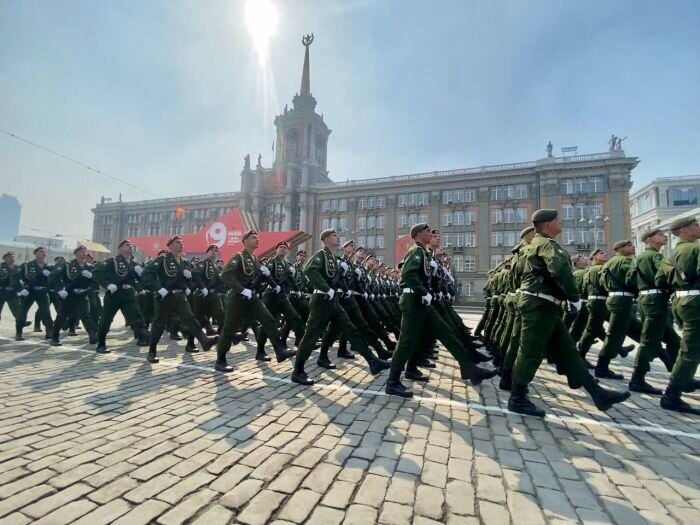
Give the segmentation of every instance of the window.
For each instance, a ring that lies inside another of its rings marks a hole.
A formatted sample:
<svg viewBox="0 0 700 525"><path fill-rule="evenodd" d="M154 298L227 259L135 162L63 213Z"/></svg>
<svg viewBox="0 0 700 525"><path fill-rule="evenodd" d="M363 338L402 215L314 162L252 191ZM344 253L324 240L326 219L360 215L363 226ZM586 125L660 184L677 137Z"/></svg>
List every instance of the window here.
<svg viewBox="0 0 700 525"><path fill-rule="evenodd" d="M339 199L338 202L338 211L347 211L347 199Z"/></svg>
<svg viewBox="0 0 700 525"><path fill-rule="evenodd" d="M360 197L358 201L358 207L359 209L363 209L367 208L367 198L365 197Z"/></svg>
<svg viewBox="0 0 700 525"><path fill-rule="evenodd" d="M424 192L420 193L399 194L398 205L399 207L414 206L424 206L428 204L428 193Z"/></svg>
<svg viewBox="0 0 700 525"><path fill-rule="evenodd" d="M562 230L562 236L563 244L567 245L572 244L574 244L575 240L574 235L574 230L570 228L566 228Z"/></svg>
<svg viewBox="0 0 700 525"><path fill-rule="evenodd" d="M576 193L586 193L588 189L588 183L587 179L580 178L576 178L574 184L574 189Z"/></svg>
<svg viewBox="0 0 700 525"><path fill-rule="evenodd" d="M498 224L503 222L503 210L501 209L492 209L491 212L491 224Z"/></svg>
<svg viewBox="0 0 700 525"><path fill-rule="evenodd" d="M510 208L507 208L503 210L503 222L506 223L510 224L514 223L515 219L515 210Z"/></svg>
<svg viewBox="0 0 700 525"><path fill-rule="evenodd" d="M375 229L376 227L376 217L372 216L367 218L367 229Z"/></svg>
<svg viewBox="0 0 700 525"><path fill-rule="evenodd" d="M386 205L386 197L384 196L377 196L376 199L376 207L379 208L384 208Z"/></svg>
<svg viewBox="0 0 700 525"><path fill-rule="evenodd" d="M476 270L476 260L475 256L471 255L468 255L464 257L464 270L462 271L469 272L475 272Z"/></svg>
<svg viewBox="0 0 700 525"><path fill-rule="evenodd" d="M343 217L339 218L341 219L338 219L337 229L339 232L343 232L347 231L347 218Z"/></svg>
<svg viewBox="0 0 700 525"><path fill-rule="evenodd" d="M494 268L500 264L503 260L504 256L499 254L497 255L491 255L490 258L490 262L491 268Z"/></svg>
<svg viewBox="0 0 700 525"><path fill-rule="evenodd" d="M331 219L326 218L322 219L322 230L330 229L330 220Z"/></svg>
<svg viewBox="0 0 700 525"><path fill-rule="evenodd" d="M449 204L453 202L454 202L454 200L453 191L443 191L442 196L442 203L445 204Z"/></svg>
<svg viewBox="0 0 700 525"><path fill-rule="evenodd" d="M462 296L469 297L473 296L474 292L474 283L470 281L466 282L458 282L458 294Z"/></svg>
<svg viewBox="0 0 700 525"><path fill-rule="evenodd" d="M598 229L594 231L595 237L595 241L596 245L604 245L605 243L605 231L602 229Z"/></svg>
<svg viewBox="0 0 700 525"><path fill-rule="evenodd" d="M366 247L370 249L376 248L375 247L375 236L367 236Z"/></svg>
<svg viewBox="0 0 700 525"><path fill-rule="evenodd" d="M592 219L601 219L603 216L603 202L595 202L590 206L589 211L589 217Z"/></svg>
<svg viewBox="0 0 700 525"><path fill-rule="evenodd" d="M589 184L591 192L595 193L599 193L603 192L603 185L601 177L593 177L589 179Z"/></svg>
<svg viewBox="0 0 700 525"><path fill-rule="evenodd" d="M576 229L576 242L579 244L583 244L588 243L589 237L589 233L587 229L583 229L579 228L580 229Z"/></svg>
<svg viewBox="0 0 700 525"><path fill-rule="evenodd" d="M586 220L587 218L587 205L585 204L577 204L576 207L576 220L582 220L580 219Z"/></svg>
<svg viewBox="0 0 700 525"><path fill-rule="evenodd" d="M464 223L464 213L461 211L455 211L453 215L453 223L456 225L463 225Z"/></svg>
<svg viewBox="0 0 700 525"><path fill-rule="evenodd" d="M471 211L467 211L466 213L465 211L465 224L467 225L471 225L475 223L476 221L476 216L475 212Z"/></svg>
<svg viewBox="0 0 700 525"><path fill-rule="evenodd" d="M672 202L673 206L697 205L697 193L695 188L674 188L672 191Z"/></svg>
<svg viewBox="0 0 700 525"><path fill-rule="evenodd" d="M381 249L385 248L384 247L384 236L382 235L377 235L375 245L376 243L376 248Z"/></svg>
<svg viewBox="0 0 700 525"><path fill-rule="evenodd" d="M408 204L408 195L406 194L400 194L398 197L398 206L401 207L406 207Z"/></svg>
<svg viewBox="0 0 700 525"><path fill-rule="evenodd" d="M562 219L565 220L571 220L575 218L574 208L573 205L569 204L564 204L562 207Z"/></svg>
<svg viewBox="0 0 700 525"><path fill-rule="evenodd" d="M322 212L326 212L330 211L331 204L329 200L322 200L321 203L321 210Z"/></svg>
<svg viewBox="0 0 700 525"><path fill-rule="evenodd" d="M519 184L515 186L515 198L518 199L523 199L528 198L528 188L527 184Z"/></svg>
<svg viewBox="0 0 700 525"><path fill-rule="evenodd" d="M571 179L566 179L561 181L561 193L566 194L573 194L574 192L574 187L573 180Z"/></svg>
<svg viewBox="0 0 700 525"><path fill-rule="evenodd" d="M464 264L465 260L463 255L454 255L452 258L452 262L453 270L456 272L463 272L464 270Z"/></svg>
<svg viewBox="0 0 700 525"><path fill-rule="evenodd" d="M406 228L408 225L408 216L406 215L399 215L399 227L402 228Z"/></svg>
<svg viewBox="0 0 700 525"><path fill-rule="evenodd" d="M376 198L373 196L367 198L367 207L370 208L370 209L375 207L376 205Z"/></svg>
<svg viewBox="0 0 700 525"><path fill-rule="evenodd" d="M503 234L503 241L504 245L510 247L510 246L514 246L516 244L516 240L518 236L517 232L513 231L504 231Z"/></svg>
<svg viewBox="0 0 700 525"><path fill-rule="evenodd" d="M501 246L503 245L503 232L501 231L492 231L491 234L491 245L492 247Z"/></svg>
<svg viewBox="0 0 700 525"><path fill-rule="evenodd" d="M419 194L418 195L418 204L422 206L424 206L428 204L428 193L421 193Z"/></svg>
<svg viewBox="0 0 700 525"><path fill-rule="evenodd" d="M383 229L384 227L384 216L382 215L376 217L376 225L377 229Z"/></svg>
<svg viewBox="0 0 700 525"><path fill-rule="evenodd" d="M442 214L442 226L451 226L452 224L453 216L452 212L447 212Z"/></svg>
<svg viewBox="0 0 700 525"><path fill-rule="evenodd" d="M358 230L362 230L366 229L366 217L361 217L358 217L357 228Z"/></svg>
<svg viewBox="0 0 700 525"><path fill-rule="evenodd" d="M476 190L474 189L467 189L465 190L465 194L464 201L467 202L475 202L476 200Z"/></svg>
<svg viewBox="0 0 700 525"><path fill-rule="evenodd" d="M362 235L361 235L357 237L357 244L358 248L360 246L366 247L366 236Z"/></svg>
<svg viewBox="0 0 700 525"><path fill-rule="evenodd" d="M520 224L528 222L528 212L527 208L516 208L515 213L516 218L516 222Z"/></svg>
<svg viewBox="0 0 700 525"><path fill-rule="evenodd" d="M476 236L475 232L466 232L464 233L465 239L465 244L463 244L467 247L475 247L476 245Z"/></svg>

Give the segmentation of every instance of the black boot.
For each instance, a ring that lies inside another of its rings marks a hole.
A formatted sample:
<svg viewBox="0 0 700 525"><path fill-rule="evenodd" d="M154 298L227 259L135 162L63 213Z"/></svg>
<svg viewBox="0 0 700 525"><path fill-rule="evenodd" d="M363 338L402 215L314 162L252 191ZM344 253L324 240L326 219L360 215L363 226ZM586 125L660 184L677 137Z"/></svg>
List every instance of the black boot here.
<svg viewBox="0 0 700 525"><path fill-rule="evenodd" d="M660 389L654 387L645 381L645 374L634 371L629 383L629 390L633 392L643 393L651 395L662 395L663 391Z"/></svg>
<svg viewBox="0 0 700 525"><path fill-rule="evenodd" d="M545 415L545 410L535 405L528 399L527 394L528 390L526 385L512 384L511 393L508 403L508 410L515 413L543 418Z"/></svg>
<svg viewBox="0 0 700 525"><path fill-rule="evenodd" d="M21 331L17 331L19 332L16 332L15 340L18 341L24 341L25 339Z"/></svg>
<svg viewBox="0 0 700 525"><path fill-rule="evenodd" d="M35 323L34 327L33 332L38 333L42 332L41 324L39 323ZM25 322L25 327L27 326Z"/></svg>
<svg viewBox="0 0 700 525"><path fill-rule="evenodd" d="M57 347L58 346L62 346L62 344L58 338L51 338L49 345Z"/></svg>
<svg viewBox="0 0 700 525"><path fill-rule="evenodd" d="M264 348L264 344L262 345L261 346L258 342L255 358L258 361L262 361L267 362L271 361L271 359L266 353Z"/></svg>
<svg viewBox="0 0 700 525"><path fill-rule="evenodd" d="M680 389L669 385L661 398L660 403L661 408L673 411L700 416L700 408L693 407L682 399Z"/></svg>
<svg viewBox="0 0 700 525"><path fill-rule="evenodd" d="M469 352L470 356L473 363L477 364L491 361L492 357L485 355L474 348Z"/></svg>
<svg viewBox="0 0 700 525"><path fill-rule="evenodd" d="M504 368L499 382L499 389L506 391L510 391L512 387L512 369Z"/></svg>
<svg viewBox="0 0 700 525"><path fill-rule="evenodd" d="M217 335L213 337L208 337L204 335L200 330L196 337L196 339L200 342L203 351L208 351L218 343L219 336Z"/></svg>
<svg viewBox="0 0 700 525"><path fill-rule="evenodd" d="M313 385L314 381L310 378L308 376L304 370L304 364L297 362L294 367L291 378L292 382L303 385L308 386Z"/></svg>
<svg viewBox="0 0 700 525"><path fill-rule="evenodd" d="M460 365L461 378L464 380L468 379L473 386L478 386L484 380L489 379L497 375L497 369L489 369L481 368L473 364L468 365Z"/></svg>
<svg viewBox="0 0 700 525"><path fill-rule="evenodd" d="M277 362L282 362L295 356L297 352L290 350L286 349L280 342L276 340L273 345L274 351L276 355Z"/></svg>
<svg viewBox="0 0 700 525"><path fill-rule="evenodd" d="M215 370L221 372L225 373L229 373L233 371L233 367L228 364L225 359L222 361L217 358L217 360L215 364Z"/></svg>
<svg viewBox="0 0 700 525"><path fill-rule="evenodd" d="M98 340L97 338L97 334L95 331L91 330L92 331L88 331L89 340L89 344L94 345L92 344L97 344Z"/></svg>
<svg viewBox="0 0 700 525"><path fill-rule="evenodd" d="M379 348L374 348L379 358L385 360L389 360L392 358L393 354L392 352L386 350L380 346Z"/></svg>
<svg viewBox="0 0 700 525"><path fill-rule="evenodd" d="M368 362L371 374L373 375L377 375L383 371L390 368L391 364L387 361L378 358L374 358Z"/></svg>
<svg viewBox="0 0 700 525"><path fill-rule="evenodd" d="M106 346L106 334L99 334L97 343L96 352L102 354L110 353L110 351Z"/></svg>
<svg viewBox="0 0 700 525"><path fill-rule="evenodd" d="M595 365L591 364L586 358L587 351L584 351L581 347L579 342L576 343L576 348L580 356L581 356L585 363L588 369L595 369Z"/></svg>
<svg viewBox="0 0 700 525"><path fill-rule="evenodd" d="M182 336L177 332L179 331L172 330L174 331L170 331L170 336L169 334L170 340L172 340L177 341L182 340Z"/></svg>
<svg viewBox="0 0 700 525"><path fill-rule="evenodd" d="M694 379L692 379L686 386L683 390L684 393L691 393L697 391L695 390L700 390L700 380Z"/></svg>
<svg viewBox="0 0 700 525"><path fill-rule="evenodd" d="M401 382L401 369L393 365L390 369L389 377L385 388L385 392L390 395L395 395L400 397L409 398L413 397L413 392L405 387Z"/></svg>
<svg viewBox="0 0 700 525"><path fill-rule="evenodd" d="M328 356L328 348L324 352L323 348L320 353L317 361L317 365L322 368L329 369L335 369L337 368L335 364L331 362Z"/></svg>
<svg viewBox="0 0 700 525"><path fill-rule="evenodd" d="M157 356L157 343L153 344L152 342L149 347L149 351L147 355L147 361L151 363L157 363L159 362L159 358Z"/></svg>
<svg viewBox="0 0 700 525"><path fill-rule="evenodd" d="M611 359L603 356L599 354L598 362L595 368L595 377L607 379L619 380L623 380L624 376L620 374L614 372L609 369L609 366Z"/></svg>
<svg viewBox="0 0 700 525"><path fill-rule="evenodd" d="M192 336L188 336L186 346L185 348L186 352L191 353L198 353L199 351L194 341L194 337Z"/></svg>
<svg viewBox="0 0 700 525"><path fill-rule="evenodd" d="M408 365L405 374L405 379L409 380L421 382L429 382L429 377L421 372L415 365Z"/></svg>
<svg viewBox="0 0 700 525"><path fill-rule="evenodd" d="M632 344L628 345L624 345L620 348L619 355L624 358L628 356L628 354L634 350L635 346Z"/></svg>
<svg viewBox="0 0 700 525"><path fill-rule="evenodd" d="M597 408L602 411L606 411L615 404L625 401L630 397L630 393L626 391L609 390L602 387L597 383L591 381L589 385L583 385L586 390L591 396Z"/></svg>
<svg viewBox="0 0 700 525"><path fill-rule="evenodd" d="M77 335L76 331L74 327L70 327L68 331L68 336L77 336Z"/></svg>
<svg viewBox="0 0 700 525"><path fill-rule="evenodd" d="M342 340L339 344L339 346L337 354L338 358L349 359L355 359L356 357L354 353L347 349L347 342Z"/></svg>
<svg viewBox="0 0 700 525"><path fill-rule="evenodd" d="M141 333L137 336L137 340L136 342L137 346L142 347L150 346L149 345L149 339L150 335L147 329L143 328L140 332Z"/></svg>

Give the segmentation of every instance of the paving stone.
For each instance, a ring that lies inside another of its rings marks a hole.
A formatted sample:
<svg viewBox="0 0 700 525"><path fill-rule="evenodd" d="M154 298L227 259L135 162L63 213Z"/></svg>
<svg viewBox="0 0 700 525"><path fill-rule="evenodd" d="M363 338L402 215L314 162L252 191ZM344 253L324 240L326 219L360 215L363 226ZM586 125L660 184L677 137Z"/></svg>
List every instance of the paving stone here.
<svg viewBox="0 0 700 525"><path fill-rule="evenodd" d="M333 483L323 499L322 504L329 507L342 509L346 508L349 504L356 485L351 482L337 480Z"/></svg>
<svg viewBox="0 0 700 525"><path fill-rule="evenodd" d="M426 461L423 466L421 477L422 482L439 488L443 488L446 486L447 478L447 466L445 465L429 461Z"/></svg>
<svg viewBox="0 0 700 525"><path fill-rule="evenodd" d="M47 484L42 484L22 491L6 498L0 499L0 518L18 509L20 509L32 503L56 492L56 489Z"/></svg>
<svg viewBox="0 0 700 525"><path fill-rule="evenodd" d="M129 477L120 477L102 488L89 494L88 498L97 503L103 505L112 500L121 496L139 485L137 481Z"/></svg>
<svg viewBox="0 0 700 525"><path fill-rule="evenodd" d="M131 505L123 499L113 499L107 503L98 507L75 522L75 525L105 525L110 524L131 510Z"/></svg>
<svg viewBox="0 0 700 525"><path fill-rule="evenodd" d="M407 474L399 473L392 477L386 496L386 500L398 503L407 504L412 504L415 499L415 489L416 477Z"/></svg>
<svg viewBox="0 0 700 525"><path fill-rule="evenodd" d="M33 522L36 525L61 525L73 523L79 518L83 516L95 508L96 504L85 499L76 501L72 501L69 503L61 506L52 512Z"/></svg>
<svg viewBox="0 0 700 525"><path fill-rule="evenodd" d="M349 506L345 515L342 525L365 525L375 523L377 519L377 510L371 507L357 504L354 504Z"/></svg>
<svg viewBox="0 0 700 525"><path fill-rule="evenodd" d="M493 503L486 501L480 501L479 506L479 513L484 523L503 524L510 523L510 516L506 506L499 504Z"/></svg>
<svg viewBox="0 0 700 525"><path fill-rule="evenodd" d="M37 519L65 506L69 503L79 498L92 491L92 489L89 485L80 483L69 487L58 492L22 509L22 512L32 518ZM88 512L91 509L86 506L87 510L84 512Z"/></svg>
<svg viewBox="0 0 700 525"><path fill-rule="evenodd" d="M308 475L302 483L302 487L312 489L320 494L324 494L333 481L336 475L340 472L341 468L338 466L327 463L321 463L316 466Z"/></svg>
<svg viewBox="0 0 700 525"><path fill-rule="evenodd" d="M382 511L379 517L379 523L389 525L410 525L413 514L413 508L409 505L404 505L391 502L387 502L383 507Z"/></svg>
<svg viewBox="0 0 700 525"><path fill-rule="evenodd" d="M534 496L521 492L507 491L507 502L509 511L512 516L517 516L519 521L533 525L545 525L546 521L544 516L540 510L540 506Z"/></svg>
<svg viewBox="0 0 700 525"><path fill-rule="evenodd" d="M235 487L254 470L252 469L254 468L243 465L234 465L233 467L222 475L217 477L215 481L212 482L210 488L222 493L227 492Z"/></svg>
<svg viewBox="0 0 700 525"><path fill-rule="evenodd" d="M185 478L162 493L158 495L158 498L169 503L174 504L180 501L186 496L215 479L216 477L204 471L199 471Z"/></svg>
<svg viewBox="0 0 700 525"><path fill-rule="evenodd" d="M446 500L448 510L451 514L464 515L475 515L475 501L474 484L458 480L453 480L447 483Z"/></svg>
<svg viewBox="0 0 700 525"><path fill-rule="evenodd" d="M445 498L444 495L443 490L426 485L419 485L417 490L414 510L416 514L438 520L441 519L443 513L442 509Z"/></svg>
<svg viewBox="0 0 700 525"><path fill-rule="evenodd" d="M477 495L480 500L485 500L500 503L506 503L506 494L503 485L502 478L484 475L477 475Z"/></svg>
<svg viewBox="0 0 700 525"><path fill-rule="evenodd" d="M116 521L114 525L143 525L153 523L155 519L166 511L170 507L166 503L155 500L148 500L134 508Z"/></svg>
<svg viewBox="0 0 700 525"><path fill-rule="evenodd" d="M255 496L241 513L237 517L237 521L247 525L263 525L268 521L270 517L276 510L284 499L286 495L267 490L264 490Z"/></svg>
<svg viewBox="0 0 700 525"><path fill-rule="evenodd" d="M318 503L321 497L318 493L308 489L302 489L295 492L289 500L285 504L281 510L278 517L283 520L286 520L293 523L302 523L311 513Z"/></svg>
<svg viewBox="0 0 700 525"><path fill-rule="evenodd" d="M369 474L365 478L358 491L355 496L354 503L366 505L377 508L379 508L383 502L388 485L388 478Z"/></svg>

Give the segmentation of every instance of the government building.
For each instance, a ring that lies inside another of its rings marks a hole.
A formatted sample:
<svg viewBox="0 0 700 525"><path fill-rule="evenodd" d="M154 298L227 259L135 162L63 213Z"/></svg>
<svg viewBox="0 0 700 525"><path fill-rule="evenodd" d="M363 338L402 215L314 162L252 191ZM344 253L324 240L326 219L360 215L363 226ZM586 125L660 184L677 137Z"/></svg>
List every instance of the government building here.
<svg viewBox="0 0 700 525"><path fill-rule="evenodd" d="M532 211L543 207L560 209L565 227L559 241L571 253L587 254L596 246L610 250L613 242L630 236L630 202L631 172L640 161L620 150L592 154L543 158L527 162L342 181L330 180L328 168L328 146L331 130L316 109L317 102L311 93L309 48L306 44L300 91L293 97L292 105L275 118L276 145L272 167L263 167L261 157L253 167L249 155L244 159L239 192L222 193L130 202L114 201L104 198L94 209L93 240L114 251L121 239L145 235L171 235L197 232L232 208L238 208L248 213L262 231L302 230L313 235L304 248L314 250L319 247L318 235L323 229L334 228L343 240L354 239L392 267L403 255L410 226L419 222L427 222L441 230L443 245L452 259L462 302L480 301L488 270L499 263L519 240L519 232L529 224Z"/></svg>

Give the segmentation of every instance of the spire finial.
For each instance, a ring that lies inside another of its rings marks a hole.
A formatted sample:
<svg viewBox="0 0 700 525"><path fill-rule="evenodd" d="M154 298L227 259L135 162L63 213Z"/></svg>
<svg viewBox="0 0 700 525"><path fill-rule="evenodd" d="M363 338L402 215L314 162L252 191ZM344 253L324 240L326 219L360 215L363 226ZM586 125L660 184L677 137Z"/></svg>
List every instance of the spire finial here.
<svg viewBox="0 0 700 525"><path fill-rule="evenodd" d="M310 85L310 75L309 52L309 46L313 43L314 37L313 33L311 33L302 37L302 43L305 48L305 54L303 68L302 79L301 83L300 96L311 96Z"/></svg>

